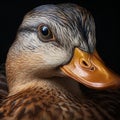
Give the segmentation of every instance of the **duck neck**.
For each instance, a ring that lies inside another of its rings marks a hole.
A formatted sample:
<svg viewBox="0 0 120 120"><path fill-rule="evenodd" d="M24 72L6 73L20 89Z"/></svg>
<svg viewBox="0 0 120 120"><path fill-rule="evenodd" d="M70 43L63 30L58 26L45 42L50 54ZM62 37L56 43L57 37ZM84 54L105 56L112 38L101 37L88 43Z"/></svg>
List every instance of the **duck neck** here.
<svg viewBox="0 0 120 120"><path fill-rule="evenodd" d="M51 77L53 78L45 79L34 79L30 80L29 78L29 82L23 83L20 82L19 84L19 82L15 83L14 81L14 83L10 89L9 96L13 95L17 93L28 89L33 88L41 89L41 88L47 91L52 90L50 89L54 89L56 91L60 91L64 94L70 94L77 97L78 98L82 96L82 94L78 83L72 79L68 78L56 77ZM17 80L15 81L20 81L21 80Z"/></svg>

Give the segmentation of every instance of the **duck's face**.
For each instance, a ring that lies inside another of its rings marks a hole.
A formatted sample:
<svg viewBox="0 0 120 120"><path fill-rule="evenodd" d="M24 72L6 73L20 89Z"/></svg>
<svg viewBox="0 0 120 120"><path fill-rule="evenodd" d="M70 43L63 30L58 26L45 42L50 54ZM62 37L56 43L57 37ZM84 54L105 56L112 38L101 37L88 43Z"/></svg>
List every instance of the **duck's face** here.
<svg viewBox="0 0 120 120"><path fill-rule="evenodd" d="M98 55L95 49L95 28L94 21L90 13L84 9L75 5L69 4L63 5L47 5L41 6L36 8L25 16L23 21L20 27L15 41L9 51L7 61L7 71L8 81L13 76L17 76L17 78L25 75L23 74L43 77L49 77L61 75L61 71L68 76L89 87L99 89L117 86L118 82L118 76L115 75L105 67L102 61Z"/></svg>

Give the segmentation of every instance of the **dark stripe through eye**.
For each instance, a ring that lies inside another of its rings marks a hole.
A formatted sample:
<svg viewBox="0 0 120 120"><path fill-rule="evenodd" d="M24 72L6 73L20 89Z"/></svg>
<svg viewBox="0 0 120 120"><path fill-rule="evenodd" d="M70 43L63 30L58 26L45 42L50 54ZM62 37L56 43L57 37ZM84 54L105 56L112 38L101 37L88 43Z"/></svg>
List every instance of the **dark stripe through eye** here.
<svg viewBox="0 0 120 120"><path fill-rule="evenodd" d="M18 32L37 32L37 29L34 27L22 27L24 28L20 28L19 27Z"/></svg>

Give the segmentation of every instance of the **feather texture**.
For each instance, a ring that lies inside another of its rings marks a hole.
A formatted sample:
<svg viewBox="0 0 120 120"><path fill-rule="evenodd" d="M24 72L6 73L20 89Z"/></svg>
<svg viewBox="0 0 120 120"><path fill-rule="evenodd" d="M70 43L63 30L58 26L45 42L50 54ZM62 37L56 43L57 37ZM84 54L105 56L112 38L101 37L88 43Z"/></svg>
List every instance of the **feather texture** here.
<svg viewBox="0 0 120 120"><path fill-rule="evenodd" d="M8 94L8 87L5 73L5 67L3 63L1 66L0 64L0 103L4 98L5 100L5 98Z"/></svg>

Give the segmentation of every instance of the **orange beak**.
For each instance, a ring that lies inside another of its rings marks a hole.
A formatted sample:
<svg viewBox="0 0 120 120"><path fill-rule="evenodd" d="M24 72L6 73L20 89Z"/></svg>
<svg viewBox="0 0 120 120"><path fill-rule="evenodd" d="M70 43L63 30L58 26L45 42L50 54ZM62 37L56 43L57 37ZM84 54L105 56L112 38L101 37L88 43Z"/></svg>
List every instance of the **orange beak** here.
<svg viewBox="0 0 120 120"><path fill-rule="evenodd" d="M101 89L112 88L116 88L120 86L120 76L119 76L114 73L109 69L105 66L103 62L97 53L97 51L95 50L92 55L88 53L80 50L81 49L75 48L74 54L72 60L68 64L61 67L61 69L65 74L81 83L88 87L96 89Z"/></svg>

